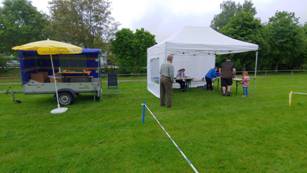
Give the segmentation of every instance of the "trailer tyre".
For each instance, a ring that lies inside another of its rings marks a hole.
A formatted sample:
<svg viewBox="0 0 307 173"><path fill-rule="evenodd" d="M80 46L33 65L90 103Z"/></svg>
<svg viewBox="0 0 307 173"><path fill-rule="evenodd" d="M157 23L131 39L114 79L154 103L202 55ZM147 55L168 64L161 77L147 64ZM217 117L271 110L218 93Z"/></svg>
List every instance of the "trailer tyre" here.
<svg viewBox="0 0 307 173"><path fill-rule="evenodd" d="M60 105L65 106L72 104L74 100L74 98L73 94L72 94L68 92L60 92L59 95L59 101Z"/></svg>

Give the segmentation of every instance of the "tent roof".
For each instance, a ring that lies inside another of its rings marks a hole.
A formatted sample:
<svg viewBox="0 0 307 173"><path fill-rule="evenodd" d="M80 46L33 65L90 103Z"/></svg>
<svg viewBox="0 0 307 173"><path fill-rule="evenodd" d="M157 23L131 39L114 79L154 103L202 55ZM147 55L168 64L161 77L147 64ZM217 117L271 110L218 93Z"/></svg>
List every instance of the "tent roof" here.
<svg viewBox="0 0 307 173"><path fill-rule="evenodd" d="M184 27L182 30L160 43L158 44L160 45L165 43L168 49L184 49L203 50L216 53L217 54L223 54L236 53L243 52L254 51L258 50L258 45L238 40L232 38L222 34L209 27Z"/></svg>

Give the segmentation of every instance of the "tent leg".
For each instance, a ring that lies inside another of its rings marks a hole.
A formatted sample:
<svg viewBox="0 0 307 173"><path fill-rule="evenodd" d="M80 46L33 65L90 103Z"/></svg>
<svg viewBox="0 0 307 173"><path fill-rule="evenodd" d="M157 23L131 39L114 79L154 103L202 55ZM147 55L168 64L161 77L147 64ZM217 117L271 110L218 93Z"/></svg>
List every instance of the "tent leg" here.
<svg viewBox="0 0 307 173"><path fill-rule="evenodd" d="M254 77L255 87L256 85L256 79L257 75L258 61L258 51L256 51L255 65Z"/></svg>
<svg viewBox="0 0 307 173"><path fill-rule="evenodd" d="M255 68L254 77L256 80L257 75L258 61L258 51L256 51L256 55L255 64Z"/></svg>

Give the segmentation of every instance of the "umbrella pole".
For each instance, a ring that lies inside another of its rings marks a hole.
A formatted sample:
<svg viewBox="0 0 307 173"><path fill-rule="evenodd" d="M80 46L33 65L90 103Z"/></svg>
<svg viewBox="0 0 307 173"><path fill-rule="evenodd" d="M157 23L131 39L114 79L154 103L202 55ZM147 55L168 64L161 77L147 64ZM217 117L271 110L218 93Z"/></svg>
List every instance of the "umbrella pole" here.
<svg viewBox="0 0 307 173"><path fill-rule="evenodd" d="M50 59L51 63L53 76L54 82L55 91L56 95L57 103L57 107L60 108L59 100L58 93L57 83L55 73L53 61L52 55L50 55Z"/></svg>

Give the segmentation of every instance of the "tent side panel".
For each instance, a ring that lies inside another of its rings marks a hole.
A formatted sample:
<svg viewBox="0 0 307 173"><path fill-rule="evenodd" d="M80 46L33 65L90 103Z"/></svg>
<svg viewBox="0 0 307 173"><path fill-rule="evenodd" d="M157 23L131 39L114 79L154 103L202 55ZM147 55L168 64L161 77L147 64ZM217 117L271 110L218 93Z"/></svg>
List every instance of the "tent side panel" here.
<svg viewBox="0 0 307 173"><path fill-rule="evenodd" d="M165 45L163 44L159 45L156 45L152 47L147 50L147 87L148 91L152 93L155 96L159 98L160 96L160 67L165 58Z"/></svg>

